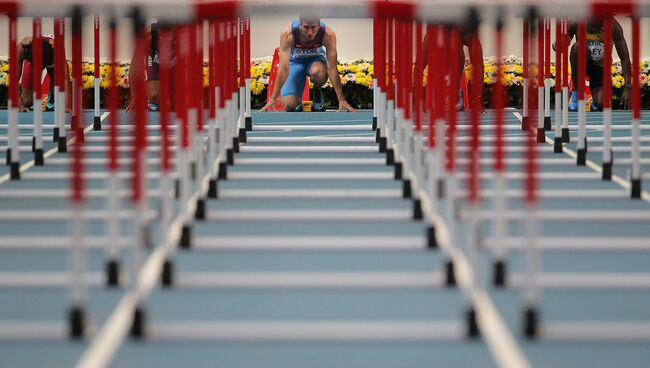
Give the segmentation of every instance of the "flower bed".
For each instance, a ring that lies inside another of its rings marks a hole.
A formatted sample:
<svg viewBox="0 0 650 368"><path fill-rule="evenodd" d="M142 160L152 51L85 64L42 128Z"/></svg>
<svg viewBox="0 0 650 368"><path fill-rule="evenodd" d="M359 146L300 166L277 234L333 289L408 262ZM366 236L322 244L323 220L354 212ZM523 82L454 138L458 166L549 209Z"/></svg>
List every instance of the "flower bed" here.
<svg viewBox="0 0 650 368"><path fill-rule="evenodd" d="M374 68L371 60L361 60L343 61L337 66L346 99L351 105L357 108L372 108ZM508 56L503 59L503 65L501 70L503 83L507 88L507 106L521 107L522 101L523 72L522 59L515 56ZM251 81L252 109L262 107L266 100L267 90L271 68L271 62L270 58L253 59L251 66ZM484 107L489 108L491 104L491 93L497 78L496 58L491 57L484 60ZM84 104L87 108L92 106L94 64L89 61L84 61L82 83L84 91ZM639 78L642 86L642 105L650 108L650 60L642 60ZM128 78L129 64L125 62L119 62L117 68L118 82L121 92L121 105L126 107L129 97L129 82ZM612 68L613 96L615 109L625 84L620 61L614 61ZM9 66L6 58L0 58L0 107L6 107L7 87L9 80ZM111 66L103 62L100 68L101 102L103 106L106 96L106 89L109 84L108 78ZM336 96L329 81L323 88L327 107L335 107L337 103ZM471 65L466 65L465 70L467 79L471 81ZM204 69L204 87L208 86L207 65ZM551 72L554 86L555 66L551 65ZM536 67L532 66L531 72L533 76L536 72Z"/></svg>

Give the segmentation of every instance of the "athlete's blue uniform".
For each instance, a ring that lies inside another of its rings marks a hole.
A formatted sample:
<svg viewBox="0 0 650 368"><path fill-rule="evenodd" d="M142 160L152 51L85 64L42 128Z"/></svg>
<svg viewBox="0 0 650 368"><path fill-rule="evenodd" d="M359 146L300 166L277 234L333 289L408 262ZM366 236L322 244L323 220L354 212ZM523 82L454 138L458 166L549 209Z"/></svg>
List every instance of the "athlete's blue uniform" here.
<svg viewBox="0 0 650 368"><path fill-rule="evenodd" d="M324 22L320 22L320 27L314 39L311 43L306 43L301 39L300 30L301 21L296 20L291 23L291 29L294 40L290 53L289 74L281 90L281 97L290 95L301 97L307 75L313 62L318 61L327 65L326 53L322 43L325 34L326 26Z"/></svg>

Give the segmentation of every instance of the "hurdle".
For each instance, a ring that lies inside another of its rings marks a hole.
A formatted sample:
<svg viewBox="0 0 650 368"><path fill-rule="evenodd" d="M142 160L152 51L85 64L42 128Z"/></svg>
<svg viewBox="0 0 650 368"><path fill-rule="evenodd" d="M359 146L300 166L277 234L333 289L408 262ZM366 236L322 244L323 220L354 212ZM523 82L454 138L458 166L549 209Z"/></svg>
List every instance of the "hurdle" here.
<svg viewBox="0 0 650 368"><path fill-rule="evenodd" d="M582 100L577 119L567 113L569 44L565 42L568 18L580 19L579 46L584 51L585 18L620 11L634 15L633 62L639 61L639 19L648 9L581 3L570 9L560 3L530 4L431 4L383 2L315 5L324 15L372 17L376 63L373 118L350 119L343 129L340 120L310 125L289 122L258 123L250 105L250 15L307 8L307 4L270 4L262 1L142 4L128 6L140 48L144 50L143 17L154 15L174 26L159 33L160 40L175 35L177 62L173 70L165 59L171 53L161 41L161 100L160 125L147 125L144 74L133 74L135 111L131 127L118 121L115 74L116 20L121 8L107 0L98 4L73 8L73 110L70 141L63 119L39 129L58 129L57 150L70 150L71 156L44 157L50 166L71 165L72 173L33 170L25 173L17 160L22 185L67 182L73 187L71 211L2 210L0 216L5 226L28 219L71 224L72 239L27 239L12 235L0 237L0 249L70 249L75 259L73 285L65 281L65 273L36 274L21 281L16 273L0 273L0 287L71 287L70 321L19 326L0 322L0 340L54 340L72 337L89 341L78 366L107 366L126 336L149 342L327 342L484 341L499 367L531 366L524 352L537 341L645 341L650 339L646 321L557 321L543 318L545 290L648 290L648 273L564 272L543 269L544 251L645 252L649 250L645 236L566 236L545 226L562 222L563 228L582 221L643 228L650 215L644 206L649 197L641 186L649 148L645 147L638 80L634 84L632 121L618 125L607 102L602 122L590 119L584 108L584 65L578 69ZM461 296L459 318L449 321L311 321L281 320L273 322L153 320L149 296L159 283L165 291L177 288L222 289L391 289L458 290ZM190 252L277 251L330 251L406 251L439 256L428 271L407 273L339 272L183 272L175 263ZM504 51L505 14L524 18L524 110L506 111L500 72L493 96L494 112L483 113L481 69L473 66L469 113L457 113L452 105L458 93L456 56L462 46L460 27L467 27L476 43L478 25L482 20L493 26L499 57ZM108 138L101 129L84 136L97 122L97 96L93 125L84 129L81 111L81 14L93 16L99 28L98 5L110 10L111 77ZM272 231L255 234L221 234L204 230L213 223L292 222L298 226L316 220L323 229L331 222L373 221L385 225L421 220L422 233L365 236L360 234L284 235ZM211 207L216 200L359 199L402 199L412 207L395 209L251 209ZM87 289L122 286L120 302L100 327L87 316ZM637 199L634 209L594 207L590 210L548 209L546 199L581 199L586 203L605 197L612 200ZM522 330L511 333L494 301L504 289L514 290L521 303ZM361 189L327 189L283 186L260 189L264 184L290 181L298 186L307 183L389 183ZM270 137L264 133L283 130L366 131L374 135ZM208 31L209 113L205 128L202 101L203 31ZM550 30L554 18L556 33L555 117L550 116ZM12 187L0 190L0 198L54 198L69 192L53 189L40 193ZM31 139L38 148L38 129L27 139L19 139L20 125L13 124L12 160L29 147L19 142ZM106 272L86 270L84 263L91 251L104 253ZM176 78L176 117L169 112L168 85ZM101 239L90 238L89 224L106 223L106 235ZM107 212L86 208L88 199L105 196ZM423 29L428 33L426 92L423 85ZM122 272L123 251L128 248L135 260L127 272ZM43 16L52 9L34 9L30 3L18 14ZM57 117L66 109L60 83L57 90ZM362 157L311 157L328 153L370 154ZM512 267L510 254L524 258L524 270ZM123 220L131 220L132 236L121 236ZM107 165L107 172L94 172L85 168L92 164ZM106 187L88 190L84 186L107 180ZM354 165L369 165L374 171L354 171ZM602 153L602 166L593 161L593 153ZM629 178L622 174L623 164L632 166ZM149 232L153 222L162 227L155 235ZM561 171L545 171L543 165L561 167ZM128 196L132 205L122 209L122 200ZM611 24L606 22L606 39L611 36ZM178 196L173 195L173 180L178 182ZM514 335L533 340L523 345ZM613 133L631 132L630 137L617 137ZM57 45L65 44L61 27ZM570 129L579 136L568 143ZM605 69L606 91L612 87ZM262 165L275 166L269 171L258 170ZM528 71L536 63L538 75ZM120 184L131 179L128 190ZM560 188L561 184L585 187Z"/></svg>

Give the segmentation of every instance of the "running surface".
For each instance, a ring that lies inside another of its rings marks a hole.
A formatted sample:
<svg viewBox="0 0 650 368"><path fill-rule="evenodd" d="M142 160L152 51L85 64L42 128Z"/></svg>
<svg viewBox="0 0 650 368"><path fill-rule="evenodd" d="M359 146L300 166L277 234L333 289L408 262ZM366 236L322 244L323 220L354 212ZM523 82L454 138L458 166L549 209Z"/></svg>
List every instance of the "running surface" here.
<svg viewBox="0 0 650 368"><path fill-rule="evenodd" d="M451 367L487 367L496 365L484 340L462 340L467 299L458 289L443 287L445 253L425 250L425 224L408 218L411 202L401 198L401 182L391 179L392 170L372 141L371 112L352 114L322 113L273 113L253 115L254 129L228 172L232 177L219 183L220 199L207 202L208 220L193 224L195 249L175 253L178 288L155 288L146 305L151 341L143 344L126 339L112 361L114 366L205 366L414 367L443 365ZM509 285L503 289L487 286L490 297L533 366L573 367L618 366L622 360L630 366L643 366L650 358L648 340L614 341L586 339L597 336L615 338L620 329L650 323L648 284L650 250L641 243L650 236L647 218L650 208L647 200L628 199L629 140L630 112L613 112L614 182L602 182L597 171L602 158L602 142L591 138L602 137L602 114L587 113L588 160L593 164L575 167L575 143L566 144L564 153L554 155L552 144L540 144L540 208L542 292L540 302L542 341L528 341L520 335L523 292L520 283L525 261L523 224L514 214L507 227ZM22 182L0 179L0 326L29 335L46 323L52 336L65 336L64 316L68 306L67 285L69 225L64 214L71 210L67 192L68 154L52 152L43 167L26 167ZM106 131L87 131L87 173L95 175L87 183L88 282L91 286L87 304L93 329L101 327L124 293L123 289L108 289L101 285L106 253L101 247L107 229L101 215L106 212ZM73 366L82 354L88 342L1 339L0 355L7 366ZM512 215L521 210L525 150L518 116L509 110L505 117L507 207ZM492 216L494 179L489 175L481 180L483 231L485 249L494 249ZM121 194L123 247L130 246L131 228L128 179L123 178ZM149 179L153 245L161 242L156 213L160 207L158 175ZM459 117L459 173L466 172L469 118L464 112ZM23 166L28 162L32 115L19 114ZM481 147L493 146L493 114L482 114ZM44 113L44 152L51 151L52 113ZM120 112L121 146L129 146L128 116ZM492 171L492 150L480 151L482 173ZM148 172L159 171L158 149L148 150ZM493 253L482 252L481 268L489 281ZM642 140L642 173L650 168L650 146ZM149 115L151 142L157 148L157 113ZM466 214L464 187L458 192L461 218ZM459 222L457 244L465 248L464 222ZM120 169L128 173L129 150L124 149ZM4 160L6 141L0 141L0 159ZM639 286L622 288L613 279ZM28 216L33 219L10 220L10 215ZM578 116L570 113L573 134ZM6 125L0 125L0 137L6 137ZM85 122L92 122L92 112L86 112ZM6 111L1 111L0 121L6 121ZM9 171L1 166L0 178ZM126 251L125 270L130 257Z"/></svg>

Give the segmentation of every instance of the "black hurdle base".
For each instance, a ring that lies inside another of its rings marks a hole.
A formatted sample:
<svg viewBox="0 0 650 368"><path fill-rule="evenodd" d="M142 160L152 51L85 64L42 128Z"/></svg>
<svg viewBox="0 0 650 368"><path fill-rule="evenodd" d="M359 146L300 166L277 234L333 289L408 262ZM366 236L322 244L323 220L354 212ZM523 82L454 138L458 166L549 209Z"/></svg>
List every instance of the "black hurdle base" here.
<svg viewBox="0 0 650 368"><path fill-rule="evenodd" d="M107 261L106 266L106 286L108 287L115 288L119 286L119 264L117 260L112 259Z"/></svg>
<svg viewBox="0 0 650 368"><path fill-rule="evenodd" d="M9 147L6 151L6 163L5 161L6 166L10 166L12 162L12 151Z"/></svg>
<svg viewBox="0 0 650 368"><path fill-rule="evenodd" d="M426 231L427 239L427 248L433 250L433 249L437 249L439 246L437 241L435 227L433 226L429 226Z"/></svg>
<svg viewBox="0 0 650 368"><path fill-rule="evenodd" d="M527 116L523 116L521 124L521 130L523 131L527 131L529 128L529 117Z"/></svg>
<svg viewBox="0 0 650 368"><path fill-rule="evenodd" d="M10 179L13 180L19 180L21 179L20 168L20 163L18 162L12 162L10 168Z"/></svg>
<svg viewBox="0 0 650 368"><path fill-rule="evenodd" d="M218 184L216 179L210 179L209 181L209 185L208 190L207 197L213 199L218 198Z"/></svg>
<svg viewBox="0 0 650 368"><path fill-rule="evenodd" d="M247 137L246 130L245 128L240 128L239 131L238 136L239 142L244 143L248 142L247 141Z"/></svg>
<svg viewBox="0 0 650 368"><path fill-rule="evenodd" d="M545 116L544 119L544 129L545 131L549 131L552 130L551 119L551 117L549 116Z"/></svg>
<svg viewBox="0 0 650 368"><path fill-rule="evenodd" d="M411 184L410 180L404 180L403 183L402 187L403 191L403 198L407 199L408 198L412 198L412 193Z"/></svg>
<svg viewBox="0 0 650 368"><path fill-rule="evenodd" d="M60 128L58 127L54 127L53 130L53 138L52 142L54 143L58 142L60 135Z"/></svg>
<svg viewBox="0 0 650 368"><path fill-rule="evenodd" d="M578 166L585 166L586 164L586 149L578 149L577 152L577 162L576 162Z"/></svg>
<svg viewBox="0 0 650 368"><path fill-rule="evenodd" d="M403 177L403 167L402 163L395 163L394 170L394 179L397 180L401 180Z"/></svg>
<svg viewBox="0 0 650 368"><path fill-rule="evenodd" d="M174 196L176 199L180 198L180 179L175 179L174 182Z"/></svg>
<svg viewBox="0 0 650 368"><path fill-rule="evenodd" d="M372 124L372 130L377 130L377 117L373 117Z"/></svg>
<svg viewBox="0 0 650 368"><path fill-rule="evenodd" d="M466 320L467 328L466 334L467 333L466 337L470 339L474 339L480 337L480 332L479 327L477 322L477 318L476 311L474 307L470 307L466 312L465 316Z"/></svg>
<svg viewBox="0 0 650 368"><path fill-rule="evenodd" d="M43 149L36 149L34 152L34 161L36 166L43 166L44 164L44 154Z"/></svg>
<svg viewBox="0 0 650 368"><path fill-rule="evenodd" d="M134 339L140 339L144 338L145 334L145 319L146 317L144 309L140 306L139 306L134 310L133 321L129 332L131 337Z"/></svg>
<svg viewBox="0 0 650 368"><path fill-rule="evenodd" d="M386 148L386 161L387 165L394 165L395 163L394 154L394 150L390 148ZM382 137L382 143L380 143L380 145L384 144L385 146L386 142L386 138L384 137Z"/></svg>
<svg viewBox="0 0 650 368"><path fill-rule="evenodd" d="M562 128L561 135L563 144L564 143L570 143L570 133L569 128Z"/></svg>
<svg viewBox="0 0 650 368"><path fill-rule="evenodd" d="M85 326L85 312L81 306L75 305L70 308L68 315L69 334L69 338L75 340L79 340L83 338Z"/></svg>
<svg viewBox="0 0 650 368"><path fill-rule="evenodd" d="M182 231L181 236L179 242L179 247L183 249L189 249L191 246L191 228L189 225L185 225L182 227Z"/></svg>
<svg viewBox="0 0 650 368"><path fill-rule="evenodd" d="M93 130L96 131L101 131L102 129L101 120L100 116L95 116L94 119L93 126Z"/></svg>
<svg viewBox="0 0 650 368"><path fill-rule="evenodd" d="M227 162L220 162L219 164L218 179L221 180L227 180L227 166L228 166Z"/></svg>
<svg viewBox="0 0 650 368"><path fill-rule="evenodd" d="M602 180L607 181L611 181L612 177L612 173L613 163L611 162L604 162L602 165L603 170L602 173Z"/></svg>
<svg viewBox="0 0 650 368"><path fill-rule="evenodd" d="M445 283L447 287L455 287L457 284L455 274L455 270L453 261L450 259L451 260L447 260L445 265L446 281Z"/></svg>
<svg viewBox="0 0 650 368"><path fill-rule="evenodd" d="M196 202L195 216L194 216L196 220L198 220L202 221L206 219L206 206L205 199L201 198L198 198Z"/></svg>
<svg viewBox="0 0 650 368"><path fill-rule="evenodd" d="M246 131L251 131L253 130L252 117L245 117L245 127Z"/></svg>
<svg viewBox="0 0 650 368"><path fill-rule="evenodd" d="M494 263L493 268L493 283L495 287L501 288L505 287L506 283L507 268L506 264L503 260L499 260Z"/></svg>
<svg viewBox="0 0 650 368"><path fill-rule="evenodd" d="M380 129L377 129L375 132L375 143L380 143L381 133Z"/></svg>
<svg viewBox="0 0 650 368"><path fill-rule="evenodd" d="M232 146L233 144L232 152L235 153L239 153L239 138L237 137L233 137L232 140ZM232 163L229 164L232 165Z"/></svg>
<svg viewBox="0 0 650 368"><path fill-rule="evenodd" d="M32 137L31 146L31 151L34 152L35 152L36 148L36 137Z"/></svg>
<svg viewBox="0 0 650 368"><path fill-rule="evenodd" d="M190 162L190 179L192 180L196 180L197 176L197 163L195 162Z"/></svg>
<svg viewBox="0 0 650 368"><path fill-rule="evenodd" d="M60 153L66 153L67 151L67 142L66 137L62 136L59 136L58 141L58 145L57 145L59 154Z"/></svg>
<svg viewBox="0 0 650 368"><path fill-rule="evenodd" d="M634 199L640 199L642 191L641 178L637 178L639 179L632 179L631 182L631 198Z"/></svg>
<svg viewBox="0 0 650 368"><path fill-rule="evenodd" d="M440 199L444 199L446 196L446 191L447 193L446 186L446 181L442 179L438 179L437 187L438 189L437 198Z"/></svg>
<svg viewBox="0 0 650 368"><path fill-rule="evenodd" d="M172 287L173 285L173 280L174 272L173 263L168 259L166 259L163 265L163 267L161 277L161 283L163 287L168 288Z"/></svg>
<svg viewBox="0 0 650 368"><path fill-rule="evenodd" d="M227 149L227 153L226 151L227 157L227 164L231 166L234 165L234 154L233 149Z"/></svg>
<svg viewBox="0 0 650 368"><path fill-rule="evenodd" d="M554 141L554 145L553 152L556 153L562 153L563 145L561 137L555 137Z"/></svg>
<svg viewBox="0 0 650 368"><path fill-rule="evenodd" d="M530 339L534 339L538 336L539 328L539 312L535 307L529 306L524 309L523 314L523 334L526 338Z"/></svg>
<svg viewBox="0 0 650 368"><path fill-rule="evenodd" d="M422 220L423 218L422 204L420 199L415 199L413 202L413 219L416 220Z"/></svg>
<svg viewBox="0 0 650 368"><path fill-rule="evenodd" d="M536 133L536 143L544 143L546 138L544 129L538 127Z"/></svg>

